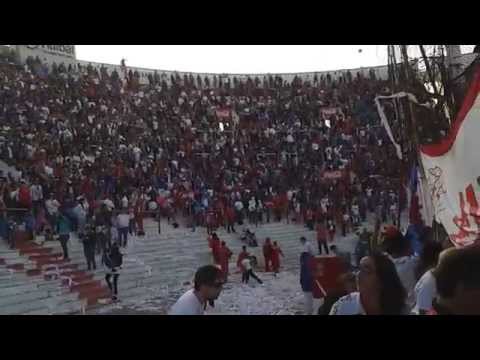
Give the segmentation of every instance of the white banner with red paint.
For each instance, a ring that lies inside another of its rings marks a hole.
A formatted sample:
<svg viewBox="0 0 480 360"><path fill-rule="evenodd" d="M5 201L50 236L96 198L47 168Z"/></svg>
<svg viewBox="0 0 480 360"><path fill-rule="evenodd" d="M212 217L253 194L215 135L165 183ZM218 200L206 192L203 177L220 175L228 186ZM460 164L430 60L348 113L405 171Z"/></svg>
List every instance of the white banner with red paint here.
<svg viewBox="0 0 480 360"><path fill-rule="evenodd" d="M458 115L447 137L440 143L431 145L421 146L420 151L429 192L432 199L436 220L442 223L455 246L460 247L471 245L479 239L480 233L480 211L479 207L480 191L480 152L479 148L480 130L480 66L477 70Z"/></svg>

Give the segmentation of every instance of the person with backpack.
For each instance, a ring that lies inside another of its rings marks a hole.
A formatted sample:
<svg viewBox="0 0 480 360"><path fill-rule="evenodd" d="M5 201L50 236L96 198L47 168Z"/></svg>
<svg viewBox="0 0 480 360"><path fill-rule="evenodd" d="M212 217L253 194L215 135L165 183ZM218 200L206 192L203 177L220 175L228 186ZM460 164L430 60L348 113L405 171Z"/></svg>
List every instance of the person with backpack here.
<svg viewBox="0 0 480 360"><path fill-rule="evenodd" d="M112 293L112 300L117 302L118 296L118 285L119 271L121 268L123 261L123 256L121 253L117 243L113 243L111 247L105 252L103 258L103 262L107 269L105 279L109 288ZM113 276L113 286L111 281L110 281Z"/></svg>

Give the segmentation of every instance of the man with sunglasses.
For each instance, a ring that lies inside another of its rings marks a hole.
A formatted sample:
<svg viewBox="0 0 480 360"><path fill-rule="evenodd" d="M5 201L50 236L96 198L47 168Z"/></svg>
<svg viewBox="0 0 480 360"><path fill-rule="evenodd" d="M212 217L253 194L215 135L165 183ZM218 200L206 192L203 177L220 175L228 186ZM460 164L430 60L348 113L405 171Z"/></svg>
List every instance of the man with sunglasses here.
<svg viewBox="0 0 480 360"><path fill-rule="evenodd" d="M213 265L207 265L199 268L195 274L194 283L194 288L189 290L180 297L170 310L169 315L203 315L208 303L210 306L214 307L214 300L216 300L220 294L222 290L224 282L224 277L221 269Z"/></svg>

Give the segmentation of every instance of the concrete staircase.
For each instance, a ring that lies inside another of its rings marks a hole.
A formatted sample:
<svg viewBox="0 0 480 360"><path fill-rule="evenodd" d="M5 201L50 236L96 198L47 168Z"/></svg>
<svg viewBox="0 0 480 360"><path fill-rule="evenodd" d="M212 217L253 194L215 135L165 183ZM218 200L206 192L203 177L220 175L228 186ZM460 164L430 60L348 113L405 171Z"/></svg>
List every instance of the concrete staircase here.
<svg viewBox="0 0 480 360"><path fill-rule="evenodd" d="M109 293L105 287L104 272L97 255L97 271L87 272L81 243L73 233L68 244L71 262L65 263L60 259L61 249L59 242L47 242L40 246L26 245L15 251L7 249L4 242L0 241L0 314L42 314L97 313L99 309L111 306L108 301ZM129 237L128 249L122 249L124 257L118 288L121 304L126 306L130 303L168 294L170 290L192 280L195 270L200 266L212 262L205 228L199 228L194 232L182 226L175 229L162 220L162 232L159 236L157 223L152 220L146 220L145 227L146 237ZM301 245L299 239L302 235L308 238L316 248L315 233L301 225L274 222L257 226L248 226L255 233L260 247L248 249L259 259L263 259L261 246L266 236L278 242L284 253L281 271L298 272ZM240 240L242 227L237 226L237 234L229 234L222 228L217 231L220 239L225 241L234 254L230 266L231 272L236 270L236 260L243 244ZM45 269L55 263L60 268L62 276L72 279L75 285L69 287L65 279L50 279L45 276ZM350 238L340 238L334 242L341 250L352 251L353 244Z"/></svg>

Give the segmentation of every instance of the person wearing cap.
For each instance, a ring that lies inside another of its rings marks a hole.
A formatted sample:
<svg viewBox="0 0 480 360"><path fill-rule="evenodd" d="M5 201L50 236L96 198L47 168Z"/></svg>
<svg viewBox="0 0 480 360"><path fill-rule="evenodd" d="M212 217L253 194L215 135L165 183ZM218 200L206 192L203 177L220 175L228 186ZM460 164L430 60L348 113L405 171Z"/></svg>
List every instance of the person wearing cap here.
<svg viewBox="0 0 480 360"><path fill-rule="evenodd" d="M410 308L413 308L415 301L414 288L416 284L416 278L415 274L418 263L418 257L413 255L412 254L410 243L395 226L387 226L382 234L384 238L382 246L393 262L395 266L401 281L407 293L407 304Z"/></svg>
<svg viewBox="0 0 480 360"><path fill-rule="evenodd" d="M189 290L182 295L171 308L168 315L204 315L207 305L214 306L214 302L219 296L223 287L223 273L219 268L213 265L207 265L201 267L196 271L194 279L194 288Z"/></svg>

